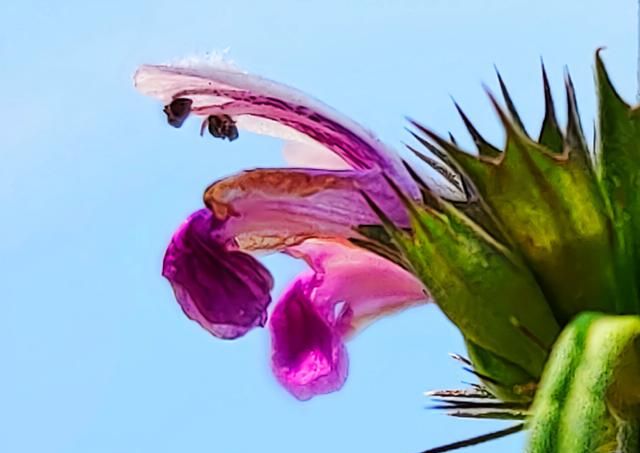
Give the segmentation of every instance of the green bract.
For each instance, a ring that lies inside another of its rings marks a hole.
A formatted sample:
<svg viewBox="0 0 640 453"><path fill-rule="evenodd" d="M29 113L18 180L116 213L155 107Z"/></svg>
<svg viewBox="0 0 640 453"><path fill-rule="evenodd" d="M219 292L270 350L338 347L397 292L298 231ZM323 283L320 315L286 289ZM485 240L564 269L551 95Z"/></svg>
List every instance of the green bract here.
<svg viewBox="0 0 640 453"><path fill-rule="evenodd" d="M396 188L411 217L411 229L396 228L371 201L384 223L384 232L368 227L360 230L371 242L358 242L406 267L420 277L439 306L465 337L474 371L483 381L484 387L475 392L434 392L456 416L467 416L524 419L524 426L531 428L529 452L638 451L640 440L640 299L638 291L640 261L640 111L627 105L614 90L600 57L596 53L596 71L599 102L596 149L589 150L581 127L572 81L566 76L568 119L564 131L557 122L547 76L543 73L546 113L537 140L528 136L501 78L500 83L507 107L506 111L491 97L507 136L503 150L490 146L456 105L478 149L478 156L463 151L453 138L445 139L417 123L417 138L430 152L422 158L467 196L464 202L445 200L432 193L424 183L422 201L409 200Z"/></svg>

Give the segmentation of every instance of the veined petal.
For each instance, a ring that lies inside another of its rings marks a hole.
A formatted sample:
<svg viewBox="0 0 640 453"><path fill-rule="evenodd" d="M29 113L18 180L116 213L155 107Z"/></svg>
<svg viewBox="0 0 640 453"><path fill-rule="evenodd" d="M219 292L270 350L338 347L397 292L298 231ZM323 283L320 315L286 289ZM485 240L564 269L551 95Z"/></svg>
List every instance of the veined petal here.
<svg viewBox="0 0 640 453"><path fill-rule="evenodd" d="M136 87L143 93L160 99L169 106L175 100L188 100L191 113L204 117L227 118L237 121L237 126L247 128L260 133L278 136L290 140L318 143L335 153L354 169L364 169L381 168L411 194L416 196L417 190L415 184L402 165L397 155L366 129L320 102L294 89L269 80L241 72L215 66L178 66L144 65L139 68L134 77ZM184 115L174 121L179 126Z"/></svg>
<svg viewBox="0 0 640 453"><path fill-rule="evenodd" d="M243 250L281 250L299 243L308 238L341 238L356 237L354 227L364 224L376 224L380 221L363 199L360 190L366 191L396 224L403 226L408 225L407 213L395 194L381 176L379 170L371 170L366 172L301 169L259 169L241 173L215 183L206 190L204 197L205 203L222 223L214 235L222 242L233 241Z"/></svg>
<svg viewBox="0 0 640 453"><path fill-rule="evenodd" d="M245 172L215 183L205 193L205 201L209 209L198 210L175 233L165 255L163 274L171 283L178 301L189 318L195 320L214 335L223 338L233 338L243 335L253 327L265 325L267 307L270 301L269 292L273 283L268 271L246 252L265 251L282 251L309 238L344 238L357 236L354 226L378 222L377 218L363 200L359 190L363 189L383 207L388 210L392 219L402 226L408 222L406 213L378 171L359 172L353 171L329 171L298 169L269 170L265 169Z"/></svg>
<svg viewBox="0 0 640 453"><path fill-rule="evenodd" d="M276 305L269 323L272 339L272 369L279 382L298 399L305 400L317 395L335 391L342 387L347 376L348 359L343 342L359 327L382 315L392 313L428 300L428 296L422 284L411 274L379 256L346 243L311 240L289 250L292 255L305 259L312 269L299 276L285 292Z"/></svg>
<svg viewBox="0 0 640 453"><path fill-rule="evenodd" d="M422 282L411 273L380 256L342 241L327 241L311 239L288 249L288 253L295 257L304 259L314 272L318 278L322 278L322 284L317 287L314 295L315 305L327 307L332 310L336 300L346 302L352 315L349 321L347 333L351 334L367 325L379 317L392 314L412 306L428 302L430 297Z"/></svg>
<svg viewBox="0 0 640 453"><path fill-rule="evenodd" d="M236 338L243 335L254 327L264 325L267 316L266 311L271 300L270 291L274 285L271 275L259 262L249 255L239 251L228 250L212 236L217 221L208 209L201 209L188 218L174 235L165 255L162 274L171 282L176 298L186 315L217 337L228 339Z"/></svg>

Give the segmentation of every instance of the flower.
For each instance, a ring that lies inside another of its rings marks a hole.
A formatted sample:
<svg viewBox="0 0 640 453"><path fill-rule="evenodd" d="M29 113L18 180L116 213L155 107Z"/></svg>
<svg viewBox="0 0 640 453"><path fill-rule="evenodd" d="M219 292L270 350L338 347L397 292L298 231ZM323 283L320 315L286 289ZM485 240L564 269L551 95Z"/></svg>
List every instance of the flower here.
<svg viewBox="0 0 640 453"><path fill-rule="evenodd" d="M469 389L428 392L451 416L520 420L516 426L428 451L451 451L530 428L529 452L617 450L639 450L638 390L640 323L640 257L637 152L640 147L640 115L615 90L597 52L596 63L599 109L595 151L587 146L570 77L566 76L567 122L564 131L558 123L547 77L543 67L545 115L537 140L529 136L499 75L506 111L489 95L506 133L502 149L488 143L456 104L477 149L475 156L461 149L452 135L447 139L415 122L415 138L431 153L421 158L453 186L454 194L434 189L366 131L318 103L279 85L229 70L147 66L138 71L137 82L142 91L164 99L168 124L179 128L192 112L206 117L202 129L221 139L236 140L240 126L287 138L286 154L300 164L321 163L325 168L267 169L248 171L213 184L204 194L206 208L197 212L176 232L167 252L164 269L186 314L218 337L235 338L266 322L272 278L249 253L256 251L280 251L306 261L310 268L291 283L270 314L273 370L278 380L297 398L304 399L341 388L348 372L345 340L377 317L426 301L426 289L463 336L469 358L453 355L483 382Z"/></svg>
<svg viewBox="0 0 640 453"><path fill-rule="evenodd" d="M365 239L357 228L381 223L362 193L379 206L396 225L409 226L407 211L382 173L411 198L419 197L419 189L397 155L368 131L324 105L288 87L235 70L213 66L142 66L135 75L135 86L143 93L163 100L169 125L179 128L190 114L205 118L201 129L220 139L235 140L241 128L286 139L285 154L298 168L249 170L213 183L204 193L205 208L191 215L172 237L163 262L163 275L168 279L185 314L216 337L227 339L240 337L256 326L265 326L273 281L268 271L250 254L258 252L281 252L306 261L310 268L295 279L276 303L269 321L272 343L272 368L279 382L297 398L303 400L339 389L346 379L348 362L344 341L374 319L429 300L422 282L401 266L353 243Z"/></svg>

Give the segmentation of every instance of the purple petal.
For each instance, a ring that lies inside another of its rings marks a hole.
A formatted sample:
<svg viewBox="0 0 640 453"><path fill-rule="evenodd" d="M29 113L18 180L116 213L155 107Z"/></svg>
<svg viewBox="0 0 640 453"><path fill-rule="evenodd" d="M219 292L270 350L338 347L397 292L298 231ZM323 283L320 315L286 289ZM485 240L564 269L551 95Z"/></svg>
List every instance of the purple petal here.
<svg viewBox="0 0 640 453"><path fill-rule="evenodd" d="M347 356L343 342L359 329L376 319L428 301L429 297L420 281L409 272L376 255L346 243L310 240L289 250L293 256L305 259L313 269L298 277L280 299L276 305L269 324L272 338L272 368L279 382L298 399L306 400L316 395L338 390L343 384L347 376Z"/></svg>
<svg viewBox="0 0 640 453"><path fill-rule="evenodd" d="M220 117L227 116L237 121L237 126L295 141L314 142L327 148L339 156L354 169L382 169L410 194L417 195L417 188L400 161L399 157L370 132L324 104L292 88L252 75L220 67L166 66L144 65L139 68L134 77L136 87L143 93L161 99L166 105L177 99L188 99L192 101L191 113L205 117Z"/></svg>
<svg viewBox="0 0 640 453"><path fill-rule="evenodd" d="M226 250L224 246L215 240L212 234L218 223L209 210L203 209L190 216L174 235L166 252L163 264L163 276L170 281L177 299L186 315L217 337L228 339L237 338L257 326L264 326L266 319L266 310L271 300L270 291L273 286L272 277L266 269L251 256L239 251Z"/></svg>
<svg viewBox="0 0 640 453"><path fill-rule="evenodd" d="M357 236L354 227L364 224L379 224L379 219L371 210L362 197L360 190L365 190L381 207L394 222L403 226L409 224L406 211L379 172L374 170L365 172L298 169L260 169L241 173L218 182L209 187L204 195L205 203L223 223L216 233L221 242L233 240L242 250L282 250L312 237L333 238L345 238Z"/></svg>
<svg viewBox="0 0 640 453"><path fill-rule="evenodd" d="M275 376L284 387L298 399L306 400L318 394L328 393L339 389L343 384L347 376L348 360L340 335L317 311L309 299L309 294L313 286L314 275L308 275L297 280L285 293L272 313L270 324L272 339L272 366Z"/></svg>
<svg viewBox="0 0 640 453"><path fill-rule="evenodd" d="M204 196L210 210L201 210L190 217L174 236L165 256L163 274L172 284L176 297L187 315L219 338L232 338L241 336L253 327L264 325L272 280L267 270L245 251L282 251L309 238L318 237L330 238L355 236L354 225L376 223L378 219L364 202L359 190L362 186L400 224L408 223L406 213L377 171L362 172L348 171L291 170L255 170L225 179L211 186Z"/></svg>

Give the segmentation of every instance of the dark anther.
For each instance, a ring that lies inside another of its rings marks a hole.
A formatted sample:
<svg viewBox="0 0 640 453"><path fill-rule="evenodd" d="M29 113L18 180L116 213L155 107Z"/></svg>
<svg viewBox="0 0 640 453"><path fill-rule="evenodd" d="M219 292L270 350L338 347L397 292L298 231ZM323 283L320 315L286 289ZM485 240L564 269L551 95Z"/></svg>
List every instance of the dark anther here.
<svg viewBox="0 0 640 453"><path fill-rule="evenodd" d="M239 137L238 130L233 119L227 115L221 114L223 115L212 115L207 118L206 122L209 133L216 138L228 139L231 142Z"/></svg>
<svg viewBox="0 0 640 453"><path fill-rule="evenodd" d="M184 122L190 113L192 104L192 100L187 98L175 98L171 103L166 105L163 109L163 111L167 116L167 120L170 125L177 128L181 127Z"/></svg>

